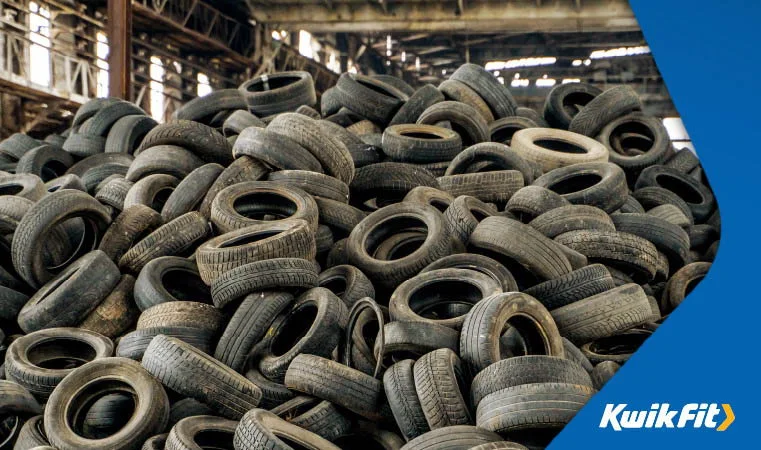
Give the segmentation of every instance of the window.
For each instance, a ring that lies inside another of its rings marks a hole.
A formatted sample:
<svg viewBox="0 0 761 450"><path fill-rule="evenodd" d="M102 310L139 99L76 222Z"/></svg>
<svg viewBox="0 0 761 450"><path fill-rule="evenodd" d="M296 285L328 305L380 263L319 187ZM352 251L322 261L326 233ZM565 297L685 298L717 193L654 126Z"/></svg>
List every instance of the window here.
<svg viewBox="0 0 761 450"><path fill-rule="evenodd" d="M164 108L165 104L164 91L164 83L165 69L163 63L159 57L153 56L151 60L150 68L149 72L151 81L150 82L150 89L151 93L150 100L150 109L151 117L157 121L163 121L164 117Z"/></svg>
<svg viewBox="0 0 761 450"><path fill-rule="evenodd" d="M96 53L97 79L96 96L100 98L108 97L109 93L109 68L108 61L109 51L107 35L102 32L98 32L96 36L97 41L96 46Z"/></svg>
<svg viewBox="0 0 761 450"><path fill-rule="evenodd" d="M50 46L50 11L44 7L35 2L30 2L29 6L31 13L29 16L30 39L32 43L30 47L30 78L33 83L44 86L50 87L52 78L51 71Z"/></svg>
<svg viewBox="0 0 761 450"><path fill-rule="evenodd" d="M300 30L299 35L299 50L300 54L306 57L314 59L314 53L312 45L312 34L304 30Z"/></svg>
<svg viewBox="0 0 761 450"><path fill-rule="evenodd" d="M197 76L197 95L200 97L205 96L212 93L213 91L212 87L211 87L209 78L206 74L200 73Z"/></svg>

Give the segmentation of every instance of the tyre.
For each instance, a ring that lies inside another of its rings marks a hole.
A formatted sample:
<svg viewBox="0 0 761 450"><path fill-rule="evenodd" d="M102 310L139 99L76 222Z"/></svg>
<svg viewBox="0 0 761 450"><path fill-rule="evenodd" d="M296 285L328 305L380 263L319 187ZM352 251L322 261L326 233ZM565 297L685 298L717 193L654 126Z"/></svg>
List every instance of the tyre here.
<svg viewBox="0 0 761 450"><path fill-rule="evenodd" d="M700 223L709 217L715 206L715 202L714 197L709 188L687 175L676 170L662 166L653 166L643 171L640 175L635 185L636 190L649 187L660 187L669 190L678 196L687 204L696 222Z"/></svg>
<svg viewBox="0 0 761 450"><path fill-rule="evenodd" d="M233 449L233 439L238 422L208 415L189 417L180 421L173 426L170 431L165 444L167 450L200 450L209 445L213 445L218 448L227 449Z"/></svg>
<svg viewBox="0 0 761 450"><path fill-rule="evenodd" d="M652 310L648 299L641 287L634 284L627 284L553 310L552 315L562 335L575 344L584 344L593 340L610 336L642 324L648 321L652 315Z"/></svg>
<svg viewBox="0 0 761 450"><path fill-rule="evenodd" d="M12 249L13 264L17 271L30 286L38 288L68 266L79 257L95 248L99 239L111 220L110 213L96 200L83 192L72 190L63 190L46 196L38 202L26 213L15 230ZM78 249L53 270L40 263L44 246L51 236L51 232L56 226L74 218L83 218L85 225L85 232Z"/></svg>
<svg viewBox="0 0 761 450"><path fill-rule="evenodd" d="M543 116L547 123L554 128L567 130L575 115L603 91L595 86L584 83L568 83L557 85L553 88L548 95L545 102Z"/></svg>
<svg viewBox="0 0 761 450"><path fill-rule="evenodd" d="M431 173L416 166L410 164L390 162L384 162L365 166L358 169L354 180L350 185L352 204L358 205L374 198L379 206L399 202L414 188L420 186L430 187L440 189L438 182Z"/></svg>
<svg viewBox="0 0 761 450"><path fill-rule="evenodd" d="M296 425L292 424L265 410L259 409L253 409L242 418L235 433L234 444L235 449L254 449L263 448L275 450L289 450L293 444L306 450L339 450L341 449L319 436Z"/></svg>
<svg viewBox="0 0 761 450"><path fill-rule="evenodd" d="M118 262L121 258L141 237L151 233L161 226L163 222L161 216L153 209L148 206L140 204L137 204L126 209L116 217L104 235L98 247L99 250L104 252L113 262Z"/></svg>
<svg viewBox="0 0 761 450"><path fill-rule="evenodd" d="M451 241L446 232L446 226L442 214L432 206L407 203L400 203L382 209L370 215L357 225L351 233L347 245L347 253L350 263L377 282L378 287L392 289L418 272L427 265L451 252ZM390 261L379 260L372 256L380 244L390 237L401 232L406 223L413 223L419 226L426 226L427 234L423 243L409 255Z"/></svg>
<svg viewBox="0 0 761 450"><path fill-rule="evenodd" d="M610 161L620 166L627 174L629 179L634 181L642 170L650 166L663 163L666 159L671 146L671 142L667 130L661 121L654 117L646 116L640 113L633 113L613 120L604 127L596 139L609 149ZM642 153L633 155L629 153L632 149L641 151ZM635 134L636 138L626 138L631 134Z"/></svg>
<svg viewBox="0 0 761 450"><path fill-rule="evenodd" d="M150 117L143 115L129 115L121 118L113 124L109 132L106 139L104 151L107 153L118 153L133 154L137 149L144 138L150 131L158 125L156 121Z"/></svg>
<svg viewBox="0 0 761 450"><path fill-rule="evenodd" d="M459 348L459 331L431 322L403 322L395 321L384 324L384 345L382 357L385 365L390 366L396 361L401 361L406 358L412 358L417 359L426 354L441 348L448 348L457 353ZM376 342L374 354L380 353L380 342Z"/></svg>
<svg viewBox="0 0 761 450"><path fill-rule="evenodd" d="M535 299L525 294L514 292L491 296L478 303L467 315L463 324L460 339L460 353L469 373L473 375L502 359L501 346L501 338L503 331L509 326L516 330L524 342L526 354L557 356L564 357L563 346L558 328L549 312Z"/></svg>
<svg viewBox="0 0 761 450"><path fill-rule="evenodd" d="M537 217L553 209L570 205L570 202L558 194L546 188L532 185L519 189L510 199L506 205L505 210L513 215L523 223L529 223Z"/></svg>
<svg viewBox="0 0 761 450"><path fill-rule="evenodd" d="M139 156L140 152L159 145L171 145L181 147L191 152L204 161L210 163L218 163L224 166L228 165L233 161L231 145L221 133L210 127L201 123L188 120L178 120L161 124L152 129L144 138L140 147L136 152L136 156Z"/></svg>
<svg viewBox="0 0 761 450"><path fill-rule="evenodd" d="M474 108L482 116L486 123L491 124L495 119L493 114L489 106L479 94L472 89L466 84L454 79L449 79L442 82L438 89L443 93L447 100L459 102L466 104Z"/></svg>
<svg viewBox="0 0 761 450"><path fill-rule="evenodd" d="M456 155L447 168L445 175L452 175L470 173L475 171L473 168L483 164L488 164L485 169L476 170L483 172L509 170L517 170L522 174L526 184L531 184L534 179L534 171L530 164L508 146L492 142L482 143L471 146Z"/></svg>
<svg viewBox="0 0 761 450"><path fill-rule="evenodd" d="M569 131L581 134L587 136L596 136L602 128L613 120L634 111L642 110L642 104L638 95L631 86L621 85L609 89L598 95L583 107L573 118L568 127Z"/></svg>
<svg viewBox="0 0 761 450"><path fill-rule="evenodd" d="M323 173L322 164L308 150L287 137L273 133L263 128L249 127L241 132L233 147L233 154L236 158L245 155L256 158L279 170L303 170L312 172Z"/></svg>
<svg viewBox="0 0 761 450"><path fill-rule="evenodd" d="M414 363L413 374L415 388L426 420L431 430L458 425L468 425L472 423L473 419L466 400L468 394L465 376L461 362L458 356L449 349L439 349L425 355Z"/></svg>
<svg viewBox="0 0 761 450"><path fill-rule="evenodd" d="M208 405L223 417L239 420L247 411L256 407L261 399L261 390L251 382L216 360L182 341L161 334L152 340L143 357L142 366L167 387L183 395L191 397Z"/></svg>
<svg viewBox="0 0 761 450"><path fill-rule="evenodd" d="M5 363L6 378L23 386L31 393L41 399L47 399L57 385L76 367L96 359L104 358L112 356L114 347L110 339L93 332L71 328L55 328L46 330L41 330L21 337L13 341L6 352ZM48 367L54 366L56 362L70 361L67 367L74 367L57 369Z"/></svg>
<svg viewBox="0 0 761 450"><path fill-rule="evenodd" d="M606 267L600 264L592 264L556 278L526 289L524 292L540 301L549 311L583 299L615 288L616 284Z"/></svg>
<svg viewBox="0 0 761 450"><path fill-rule="evenodd" d="M547 445L559 430L566 425L597 391L593 387L564 383L535 383L515 386L501 390L486 396L479 404L476 414L476 422L478 427L505 435L518 432L528 433L538 444Z"/></svg>
<svg viewBox="0 0 761 450"><path fill-rule="evenodd" d="M283 382L286 377L286 371L298 355L305 354L328 357L338 344L348 316L347 307L333 293L323 288L314 288L301 295L291 307L283 319L270 333L272 338L259 364L260 371L268 378L279 383Z"/></svg>
<svg viewBox="0 0 761 450"><path fill-rule="evenodd" d="M44 414L44 428L51 445L62 450L102 449L104 445L114 449L136 449L147 439L163 431L167 424L169 412L169 401L166 393L160 383L135 362L124 358L103 358L86 364L74 370L56 387L50 398ZM134 396L134 408L131 419L116 433L102 439L88 439L77 432L77 425L83 420L94 395L127 390ZM90 395L74 395L89 386Z"/></svg>
<svg viewBox="0 0 761 450"><path fill-rule="evenodd" d="M357 301L365 297L375 298L375 290L372 283L369 278L356 267L348 265L338 265L321 272L317 280L317 286L328 289L341 299L349 309Z"/></svg>
<svg viewBox="0 0 761 450"><path fill-rule="evenodd" d="M398 110L389 123L389 126L404 124L414 124L427 108L435 104L446 100L444 96L434 85L427 84L422 87L410 95L409 99Z"/></svg>
<svg viewBox="0 0 761 450"><path fill-rule="evenodd" d="M322 357L308 354L301 354L295 358L288 368L285 378L287 388L325 400L370 420L384 420L388 413L388 405L386 405L382 382L359 371Z"/></svg>
<svg viewBox="0 0 761 450"><path fill-rule="evenodd" d="M305 116L295 113L285 113L278 116L268 125L267 130L278 135L287 137L306 149L320 162L325 173L335 177L347 184L351 183L354 176L354 165L351 155L345 145L337 138L323 131L318 122Z"/></svg>
<svg viewBox="0 0 761 450"><path fill-rule="evenodd" d="M208 223L199 212L189 212L162 226L141 240L125 253L119 261L120 268L132 274L138 274L150 260L163 256L174 256L181 255L191 249L209 233Z"/></svg>
<svg viewBox="0 0 761 450"><path fill-rule="evenodd" d="M155 211L160 213L164 206L166 201L173 192L181 180L171 175L163 174L153 174L145 177L135 183L130 189L124 199L123 208L126 209L136 205L144 205L149 207Z"/></svg>
<svg viewBox="0 0 761 450"><path fill-rule="evenodd" d="M481 142L485 142L489 140L489 133L488 124L478 112L476 109L469 105L463 103L451 101L443 101L435 104L426 109L420 116L416 123L419 125L435 125L440 122L447 121L451 123L452 130L456 132L461 137L463 146L467 147Z"/></svg>
<svg viewBox="0 0 761 450"><path fill-rule="evenodd" d="M147 263L138 275L134 289L135 303L142 312L161 303L181 301L193 301L212 304L210 290L202 281L195 263L185 258L168 256L154 259Z"/></svg>
<svg viewBox="0 0 761 450"><path fill-rule="evenodd" d="M585 205L570 205L553 209L539 216L528 224L547 237L553 239L559 235L567 232L581 230L596 230L614 232L616 231L615 221L604 211L596 207ZM618 217L618 215L612 217Z"/></svg>
<svg viewBox="0 0 761 450"><path fill-rule="evenodd" d="M293 295L285 292L267 291L246 296L230 319L216 346L214 357L237 372L242 373L247 358L254 345L263 339L278 316L286 311L292 304L294 300Z"/></svg>
<svg viewBox="0 0 761 450"><path fill-rule="evenodd" d="M417 163L437 162L450 160L463 150L460 136L452 130L429 125L400 124L387 127L383 133L382 142L384 153L395 161Z"/></svg>
<svg viewBox="0 0 761 450"><path fill-rule="evenodd" d="M318 268L314 262L296 258L274 258L255 262L240 266L227 272L215 280L211 288L212 296L215 306L221 309L227 305L249 294L266 290L298 290L309 289L317 286Z"/></svg>
<svg viewBox="0 0 761 450"><path fill-rule="evenodd" d="M534 184L546 188L559 194L571 203L588 205L597 207L608 213L612 213L623 206L628 196L628 189L625 175L622 169L612 163L580 163L553 170L535 180Z"/></svg>
<svg viewBox="0 0 761 450"><path fill-rule="evenodd" d="M29 300L19 313L18 322L21 328L27 333L47 328L76 326L90 314L109 294L117 284L121 276L117 267L103 252L96 250L82 257L69 266L57 276L41 287ZM70 298L78 298L78 302L72 302Z"/></svg>
<svg viewBox="0 0 761 450"><path fill-rule="evenodd" d="M164 327L169 328L191 328L207 332L213 335L219 330L225 318L222 312L218 310L211 305L197 302L185 301L179 301L159 304L146 309L140 316L136 325L136 330L141 330Z"/></svg>
<svg viewBox="0 0 761 450"><path fill-rule="evenodd" d="M310 73L303 71L293 71L273 74L265 74L247 81L241 85L239 89L244 97L250 111L259 116L267 116L294 110L303 105L311 106L315 105L317 100L314 83Z"/></svg>
<svg viewBox="0 0 761 450"><path fill-rule="evenodd" d="M111 292L78 326L80 329L87 330L97 333L112 339L123 334L126 331L135 323L139 315L139 311L135 305L133 297L133 292L135 284L135 278L126 274L121 276L120 280Z"/></svg>
<svg viewBox="0 0 761 450"><path fill-rule="evenodd" d="M501 286L503 292L513 292L518 290L515 280L509 270L495 260L482 255L466 253L461 253L444 257L432 263L423 269L420 274L439 269L465 269L481 273L490 277Z"/></svg>
<svg viewBox="0 0 761 450"><path fill-rule="evenodd" d="M629 233L594 230L578 230L565 233L556 237L555 241L572 249L584 255L592 262L596 262L619 269L637 281L648 282L655 278L659 262L658 250L654 245L645 239Z"/></svg>
<svg viewBox="0 0 761 450"><path fill-rule="evenodd" d="M593 383L588 372L580 365L574 361L560 357L540 355L530 355L526 356L518 356L501 360L485 368L476 375L471 385L472 406L477 407L484 397L507 388L534 383L564 383L583 386L593 387Z"/></svg>
<svg viewBox="0 0 761 450"><path fill-rule="evenodd" d="M402 105L409 97L403 92L392 86L367 76L345 73L337 81L335 94L339 103L350 110L363 117L375 122L384 124L389 122Z"/></svg>
<svg viewBox="0 0 761 450"><path fill-rule="evenodd" d="M218 164L212 163L201 166L190 173L179 183L166 200L161 210L161 216L166 223L184 214L198 209L201 203L209 190L219 176L223 172L224 168Z"/></svg>
<svg viewBox="0 0 761 450"><path fill-rule="evenodd" d="M574 164L589 163L608 163L609 153L605 146L588 137L568 131L546 128L529 128L515 132L511 144L516 153L522 157L539 165L545 173L556 169Z"/></svg>
<svg viewBox="0 0 761 450"><path fill-rule="evenodd" d="M413 377L414 360L407 359L399 362L390 367L383 375L383 385L393 416L402 434L407 441L414 439L430 430L417 394Z"/></svg>
<svg viewBox="0 0 761 450"><path fill-rule="evenodd" d="M475 64L464 64L457 69L449 79L459 81L465 84L478 94L489 106L493 114L494 118L498 119L510 116L514 116L517 105L510 91L503 85L490 73L480 66Z"/></svg>
<svg viewBox="0 0 761 450"><path fill-rule="evenodd" d="M437 179L442 190L455 197L464 196L471 196L487 203L493 203L499 206L505 205L516 192L524 186L523 174L516 170L500 170L498 171L444 176Z"/></svg>
<svg viewBox="0 0 761 450"><path fill-rule="evenodd" d="M292 187L300 189L313 196L325 198L344 203L348 203L349 195L349 186L337 179L326 175L314 172L299 170L281 170L283 171L274 172L269 175L268 180Z"/></svg>
<svg viewBox="0 0 761 450"><path fill-rule="evenodd" d="M418 322L430 322L455 329L460 329L466 317L467 312L476 304L488 297L502 292L501 286L492 278L479 272L463 269L439 269L420 274L402 283L393 293L389 302L389 313L393 321Z"/></svg>
<svg viewBox="0 0 761 450"><path fill-rule="evenodd" d="M306 221L299 219L289 219L273 222L262 222L232 231L207 241L196 250L196 258L200 275L207 285L212 285L220 276L238 267L254 262L277 258L298 258L313 260L316 255L316 248L314 230Z"/></svg>
<svg viewBox="0 0 761 450"><path fill-rule="evenodd" d="M500 119L490 123L489 125L490 141L500 143L508 146L512 144L512 140L516 132L529 128L536 128L540 126L533 120L525 117L512 116Z"/></svg>
<svg viewBox="0 0 761 450"><path fill-rule="evenodd" d="M547 280L556 278L572 271L570 263L560 247L556 244L531 227L514 220L502 217L488 217L479 224L471 235L468 247L471 252L481 254L492 258L504 265L513 275L519 287L523 289Z"/></svg>
<svg viewBox="0 0 761 450"><path fill-rule="evenodd" d="M131 165L125 177L128 181L136 182L150 175L159 174L164 174L172 176L182 180L191 172L204 164L203 160L184 148L174 145L157 145L146 149L139 153Z"/></svg>
<svg viewBox="0 0 761 450"><path fill-rule="evenodd" d="M240 156L222 172L208 190L198 209L203 217L209 218L213 201L219 192L228 187L238 183L250 181L258 181L265 178L269 170L266 165L254 158L246 156Z"/></svg>

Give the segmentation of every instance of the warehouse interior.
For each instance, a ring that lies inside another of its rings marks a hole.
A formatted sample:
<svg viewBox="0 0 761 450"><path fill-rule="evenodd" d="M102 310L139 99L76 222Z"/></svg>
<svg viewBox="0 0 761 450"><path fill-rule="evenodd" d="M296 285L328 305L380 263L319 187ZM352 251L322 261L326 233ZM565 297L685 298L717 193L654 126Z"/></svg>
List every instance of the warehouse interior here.
<svg viewBox="0 0 761 450"><path fill-rule="evenodd" d="M648 113L663 118L677 147L692 147L630 7L626 0L449 0L445 1L401 0L0 0L0 86L1 138L19 131L40 137L65 129L77 108L90 97L116 96L134 101L156 119L166 120L178 107L193 98L216 89L234 88L253 76L281 71L306 70L312 74L318 94L336 83L339 73L394 74L414 86L442 83L460 64L471 62L483 65L512 90L518 104L540 110L548 91L556 84L580 81L606 88L621 84L632 85L640 95Z"/></svg>

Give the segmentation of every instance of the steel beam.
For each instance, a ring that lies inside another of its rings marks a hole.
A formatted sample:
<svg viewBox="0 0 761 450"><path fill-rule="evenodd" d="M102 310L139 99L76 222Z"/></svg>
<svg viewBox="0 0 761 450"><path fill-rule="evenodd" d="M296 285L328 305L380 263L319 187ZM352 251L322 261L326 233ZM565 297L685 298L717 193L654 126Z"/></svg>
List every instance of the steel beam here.
<svg viewBox="0 0 761 450"><path fill-rule="evenodd" d="M359 3L334 1L333 8L329 9L319 3L294 3L290 0L263 4L249 0L253 16L258 22L269 23L288 29L303 29L313 32L466 32L495 32L508 30L512 32L525 32L541 30L551 32L594 31L631 31L640 29L627 0L586 0L579 9L573 0L559 1L553 8L543 7L537 8L534 3L494 1L474 3L459 14L448 2L394 2L392 14L385 14L371 2Z"/></svg>
<svg viewBox="0 0 761 450"><path fill-rule="evenodd" d="M109 95L131 101L132 84L131 80L132 42L132 0L108 0L108 11L107 34L109 42Z"/></svg>

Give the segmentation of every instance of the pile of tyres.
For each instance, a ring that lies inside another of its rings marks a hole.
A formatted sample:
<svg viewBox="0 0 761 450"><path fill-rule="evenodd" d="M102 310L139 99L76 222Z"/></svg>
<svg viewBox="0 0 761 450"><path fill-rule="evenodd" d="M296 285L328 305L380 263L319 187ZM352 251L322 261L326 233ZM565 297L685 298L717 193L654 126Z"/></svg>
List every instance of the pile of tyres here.
<svg viewBox="0 0 761 450"><path fill-rule="evenodd" d="M646 115L637 93L626 85L603 90L580 82L553 87L541 112L517 106L509 90L479 65L466 64L440 85L414 89L396 77L346 74L318 99L311 76L304 72L272 74L250 80L239 89L218 91L185 104L167 123L157 123L136 105L113 98L91 100L78 110L68 130L39 139L16 133L0 143L0 375L0 449L42 449L364 449L543 449L707 274L719 246L720 215L703 170L693 151L675 150L660 119Z"/></svg>

